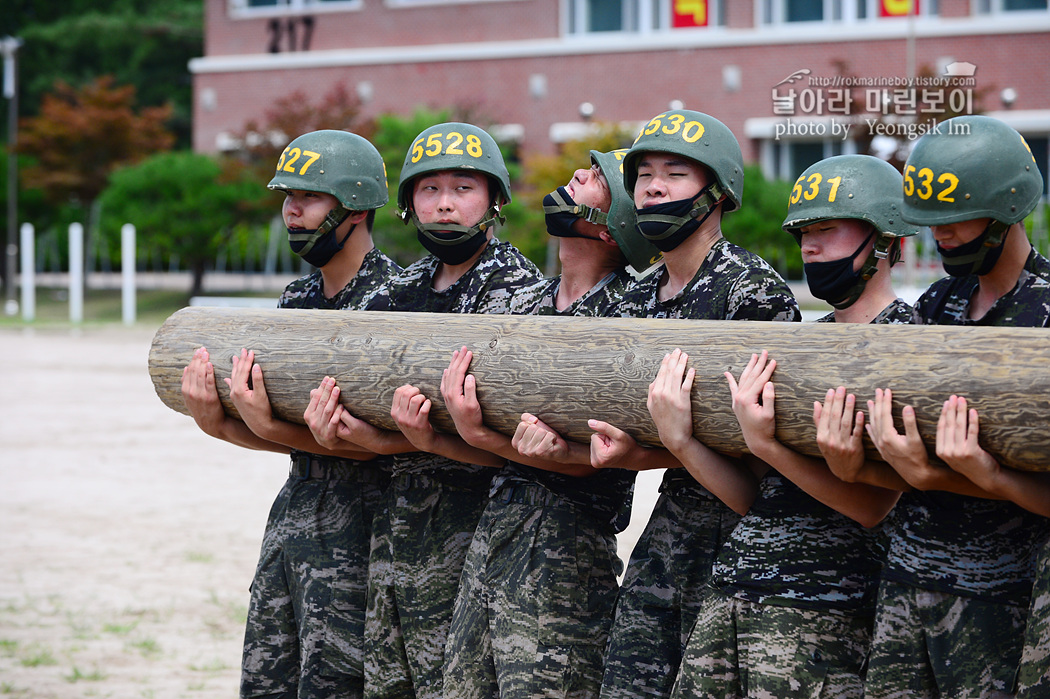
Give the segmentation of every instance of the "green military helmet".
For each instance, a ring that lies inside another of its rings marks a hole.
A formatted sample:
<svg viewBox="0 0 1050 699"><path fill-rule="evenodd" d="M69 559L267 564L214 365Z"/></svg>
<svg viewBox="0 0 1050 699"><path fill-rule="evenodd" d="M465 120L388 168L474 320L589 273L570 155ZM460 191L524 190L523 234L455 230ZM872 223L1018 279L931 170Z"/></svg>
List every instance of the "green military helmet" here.
<svg viewBox="0 0 1050 699"><path fill-rule="evenodd" d="M905 219L914 224L930 226L986 218L1008 225L1019 222L1033 210L1043 193L1043 180L1030 149L1021 135L1003 122L987 116L969 115L954 118L941 123L918 140L905 165L903 186Z"/></svg>
<svg viewBox="0 0 1050 699"><path fill-rule="evenodd" d="M358 211L378 210L389 201L385 165L378 151L367 139L349 132L337 130L320 130L301 135L292 141L281 154L274 176L266 187L272 190L295 190L326 193L335 197L344 209Z"/></svg>
<svg viewBox="0 0 1050 699"><path fill-rule="evenodd" d="M875 253L878 257L899 256L899 245L894 245L898 239L915 235L917 230L902 219L902 176L895 168L882 159L868 155L841 155L824 159L807 168L797 180L789 197L788 212L782 226L801 245L801 229L811 224L832 219L858 219L870 223L877 231Z"/></svg>
<svg viewBox="0 0 1050 699"><path fill-rule="evenodd" d="M397 200L398 207L403 211L408 211L411 198L411 186L414 179L421 175L443 170L470 170L482 172L497 182L502 198L498 205L509 203L511 199L509 174L498 146L492 137L484 130L474 125L457 122L448 122L429 127L417 136L406 155L399 182Z"/></svg>
<svg viewBox="0 0 1050 699"><path fill-rule="evenodd" d="M599 167L609 186L611 201L606 223L610 234L615 240L631 267L639 273L646 271L661 259L661 252L640 234L637 227L637 214L632 197L623 186L623 161L629 149L617 149L609 152L590 151L591 162Z"/></svg>
<svg viewBox="0 0 1050 699"><path fill-rule="evenodd" d="M728 199L722 210L726 212L733 211L741 205L744 180L742 151L736 137L726 125L712 116L692 110L670 110L654 117L644 125L624 160L624 181L626 189L632 197L638 170L638 160L642 152L663 152L677 154L702 164L713 172L718 186Z"/></svg>

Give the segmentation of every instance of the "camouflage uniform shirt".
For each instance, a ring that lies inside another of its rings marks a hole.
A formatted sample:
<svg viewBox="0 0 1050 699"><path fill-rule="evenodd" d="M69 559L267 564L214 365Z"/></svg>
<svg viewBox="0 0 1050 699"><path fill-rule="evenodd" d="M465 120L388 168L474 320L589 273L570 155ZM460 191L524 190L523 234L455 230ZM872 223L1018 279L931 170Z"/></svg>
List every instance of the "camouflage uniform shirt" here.
<svg viewBox="0 0 1050 699"><path fill-rule="evenodd" d="M493 481L492 494L506 485L521 483L537 483L558 494L600 522L612 525L617 533L627 526L630 516L629 502L633 492L635 473L618 469L607 469L585 478L577 478L516 463L510 462ZM510 312L517 315L608 316L614 311L634 281L626 270L621 269L608 275L584 295L562 311L556 309L555 300L560 284L560 278L544 279L515 290L510 302Z"/></svg>
<svg viewBox="0 0 1050 699"><path fill-rule="evenodd" d="M1032 581L1032 555L1036 540L1045 530L1047 520L1038 517L1009 502L988 500L944 492L905 492L895 510L894 526L889 530L889 549L884 578L914 587L1020 606L1028 605ZM977 276L943 278L933 284L916 303L916 311L925 324L1031 327L1046 327L1050 321L1050 262L1033 250L1014 289L999 299L981 319L968 319L969 301L978 284Z"/></svg>

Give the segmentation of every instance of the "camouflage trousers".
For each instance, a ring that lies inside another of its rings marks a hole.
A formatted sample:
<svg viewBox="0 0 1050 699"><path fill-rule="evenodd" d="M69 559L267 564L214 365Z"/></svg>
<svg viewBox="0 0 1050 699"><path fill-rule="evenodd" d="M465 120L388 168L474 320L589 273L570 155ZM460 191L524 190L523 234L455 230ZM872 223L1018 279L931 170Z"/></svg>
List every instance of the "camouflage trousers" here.
<svg viewBox="0 0 1050 699"><path fill-rule="evenodd" d="M487 500L487 489L471 490L454 488L427 476L396 475L387 491L384 504L374 523L369 575L368 614L366 623L365 696L374 699L381 697L439 699L442 695L442 673L445 647L466 553Z"/></svg>
<svg viewBox="0 0 1050 699"><path fill-rule="evenodd" d="M373 516L382 496L380 474L370 474L367 467L346 466L352 473L345 478L303 479L290 476L271 508L252 587L243 651L241 697L361 697L363 692L363 643L369 546Z"/></svg>
<svg viewBox="0 0 1050 699"><path fill-rule="evenodd" d="M1044 699L1050 696L1050 540L1043 545L1038 562L1032 596L1032 601L1025 634L1025 641L1018 678L1019 690L1017 695L1018 699Z"/></svg>
<svg viewBox="0 0 1050 699"><path fill-rule="evenodd" d="M562 697L568 699L597 699L601 684L603 658L618 587L616 577L619 567L615 538L608 524L602 525L544 487L536 484L506 485L489 501L468 553L445 656L445 699L531 699L535 697Z"/></svg>
<svg viewBox="0 0 1050 699"><path fill-rule="evenodd" d="M797 699L860 699L863 695L863 673L871 637L872 618L831 610L806 609L756 603L727 596L713 588L708 587L687 647L672 695L677 699L708 697L723 699Z"/></svg>
<svg viewBox="0 0 1050 699"><path fill-rule="evenodd" d="M865 691L870 699L919 699L928 698L987 699L1012 697L1016 673L1021 652L1026 610L1021 607L995 603L883 581L880 586L875 627Z"/></svg>
<svg viewBox="0 0 1050 699"><path fill-rule="evenodd" d="M648 523L632 553L618 597L605 665L601 699L631 699L642 696L669 697L688 637L699 608L702 591L718 551L739 520L739 516L715 498L705 498L688 491L660 494Z"/></svg>

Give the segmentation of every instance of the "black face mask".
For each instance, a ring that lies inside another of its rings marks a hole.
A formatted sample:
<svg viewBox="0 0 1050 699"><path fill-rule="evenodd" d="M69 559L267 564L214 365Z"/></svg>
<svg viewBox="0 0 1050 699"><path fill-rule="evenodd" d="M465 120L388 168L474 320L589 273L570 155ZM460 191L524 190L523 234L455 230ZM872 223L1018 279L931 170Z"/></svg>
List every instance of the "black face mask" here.
<svg viewBox="0 0 1050 699"><path fill-rule="evenodd" d="M487 241L487 235L483 232L477 232L470 236L458 231L447 231L417 228L417 238L426 250L437 257L443 263L449 265L458 265L470 259Z"/></svg>
<svg viewBox="0 0 1050 699"><path fill-rule="evenodd" d="M664 203L638 210L638 228L642 235L662 252L668 252L676 248L702 225L717 208L721 201L713 201L705 205L702 200L711 198L705 197L713 185L708 185L696 197ZM702 213L702 218L696 218Z"/></svg>
<svg viewBox="0 0 1050 699"><path fill-rule="evenodd" d="M357 225L353 226L341 240L337 242L335 230L350 214L349 210L339 221L322 232L318 229L309 230L301 229L288 229L288 237L291 250L315 267L321 268L327 264L342 248Z"/></svg>
<svg viewBox="0 0 1050 699"><path fill-rule="evenodd" d="M995 228L1006 225L996 221L991 221L981 235L969 242L950 250L944 249L938 243L937 248L942 260L942 265L946 273L954 277L962 277L972 275L982 276L989 273L994 267L1002 253L1004 245L1006 229L1002 231L1001 236L996 235ZM987 244L992 236L992 245ZM995 238L1000 241L995 245Z"/></svg>
<svg viewBox="0 0 1050 699"><path fill-rule="evenodd" d="M602 225L607 225L607 214L597 209L577 204L568 193L566 187L558 187L555 192L545 195L542 202L545 213L545 221L548 234L554 237L572 237L592 239L596 238L581 234L574 229L574 224L579 220L585 220Z"/></svg>
<svg viewBox="0 0 1050 699"><path fill-rule="evenodd" d="M866 283L859 271L854 271L854 262L875 234L873 230L852 255L838 260L804 263L804 270L809 288L814 297L825 301L840 309L845 308L855 302ZM848 303L839 303L847 299Z"/></svg>

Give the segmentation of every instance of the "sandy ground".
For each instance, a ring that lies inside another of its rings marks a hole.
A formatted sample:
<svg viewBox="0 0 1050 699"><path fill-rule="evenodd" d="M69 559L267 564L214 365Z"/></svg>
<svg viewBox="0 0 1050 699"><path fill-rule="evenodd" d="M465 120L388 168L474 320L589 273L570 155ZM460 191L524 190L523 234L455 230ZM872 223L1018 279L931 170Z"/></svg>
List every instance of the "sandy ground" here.
<svg viewBox="0 0 1050 699"><path fill-rule="evenodd" d="M37 698L112 697L231 699L237 696L240 650L250 582L268 509L287 473L287 457L242 450L204 436L188 418L165 407L155 395L146 368L154 328L115 328L59 331L0 329L0 616L0 695ZM645 520L658 473L642 479L633 526L622 536L621 553L628 551Z"/></svg>

